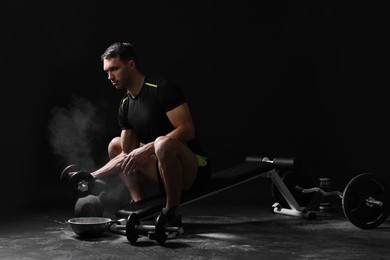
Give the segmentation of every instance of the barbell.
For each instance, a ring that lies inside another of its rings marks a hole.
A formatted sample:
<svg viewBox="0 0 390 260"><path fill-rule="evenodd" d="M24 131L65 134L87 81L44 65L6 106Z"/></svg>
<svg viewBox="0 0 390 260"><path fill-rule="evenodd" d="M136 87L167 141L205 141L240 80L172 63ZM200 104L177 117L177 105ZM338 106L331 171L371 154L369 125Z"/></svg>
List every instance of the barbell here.
<svg viewBox="0 0 390 260"><path fill-rule="evenodd" d="M372 229L377 227L383 223L387 218L389 214L389 187L384 179L372 173L362 173L351 179L345 187L343 192L337 191L325 191L322 189L317 187L309 188L303 188L297 185L295 189L303 193L310 193L317 192L324 196L339 196L342 200L342 207L345 217L354 225L363 229Z"/></svg>

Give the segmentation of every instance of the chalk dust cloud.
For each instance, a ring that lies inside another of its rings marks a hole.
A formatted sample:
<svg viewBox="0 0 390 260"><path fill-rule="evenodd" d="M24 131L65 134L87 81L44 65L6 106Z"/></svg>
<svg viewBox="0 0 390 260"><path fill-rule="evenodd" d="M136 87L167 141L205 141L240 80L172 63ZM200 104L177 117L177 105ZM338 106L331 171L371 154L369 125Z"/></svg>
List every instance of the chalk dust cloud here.
<svg viewBox="0 0 390 260"><path fill-rule="evenodd" d="M51 111L49 126L49 139L52 152L66 165L73 164L77 164L84 170L90 170L95 169L96 165L94 161L94 142L103 136L104 131L102 121L97 112L97 108L92 103L83 97L73 96L70 103L67 107L54 107Z"/></svg>

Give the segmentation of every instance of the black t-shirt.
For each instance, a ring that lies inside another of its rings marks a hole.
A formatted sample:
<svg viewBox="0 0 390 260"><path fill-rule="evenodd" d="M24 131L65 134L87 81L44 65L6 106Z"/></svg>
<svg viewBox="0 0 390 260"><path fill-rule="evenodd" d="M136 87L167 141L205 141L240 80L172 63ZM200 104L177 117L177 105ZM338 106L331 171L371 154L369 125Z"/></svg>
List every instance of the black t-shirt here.
<svg viewBox="0 0 390 260"><path fill-rule="evenodd" d="M142 143L148 143L154 141L157 137L165 135L174 130L174 127L169 120L165 113L186 102L186 98L180 88L174 83L168 79L161 77L152 77L146 76L145 81L141 90L137 96L133 98L128 92L120 103L118 114L119 125L123 129L133 129ZM186 143L188 147L195 153L202 155L206 154L202 150L196 138Z"/></svg>

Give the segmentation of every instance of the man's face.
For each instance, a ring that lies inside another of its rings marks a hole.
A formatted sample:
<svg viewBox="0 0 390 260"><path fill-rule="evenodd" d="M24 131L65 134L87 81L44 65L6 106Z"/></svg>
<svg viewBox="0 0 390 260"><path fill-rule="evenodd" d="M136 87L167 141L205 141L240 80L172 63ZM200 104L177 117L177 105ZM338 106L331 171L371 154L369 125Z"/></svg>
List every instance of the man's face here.
<svg viewBox="0 0 390 260"><path fill-rule="evenodd" d="M115 58L104 59L103 62L103 70L107 73L108 77L108 81L109 79L113 85L118 89L125 89L129 84L131 80L131 73L134 66L134 64L132 60L128 61L130 62L125 63L121 61L119 57L113 57Z"/></svg>

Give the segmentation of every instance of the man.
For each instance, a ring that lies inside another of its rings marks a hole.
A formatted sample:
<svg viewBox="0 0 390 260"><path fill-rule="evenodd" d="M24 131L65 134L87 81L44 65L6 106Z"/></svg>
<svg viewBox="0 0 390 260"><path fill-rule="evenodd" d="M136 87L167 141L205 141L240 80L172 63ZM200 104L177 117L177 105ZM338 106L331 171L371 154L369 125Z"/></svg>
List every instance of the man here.
<svg viewBox="0 0 390 260"><path fill-rule="evenodd" d="M181 224L181 216L179 208L182 191L188 190L204 183L209 179L210 175L207 158L200 147L196 137L195 127L188 104L180 88L168 79L161 77L155 77L143 74L137 67L137 57L132 45L128 43L117 42L108 47L101 57L103 68L112 84L119 90L124 90L126 93L119 106L118 116L119 124L122 129L120 136L115 138L109 143L108 150L110 161L102 167L90 174L96 179L116 174L120 177L130 194L133 201L136 202L146 198L142 182L143 177L159 185L166 194L166 204L162 213L167 215L169 223L176 226Z"/></svg>

